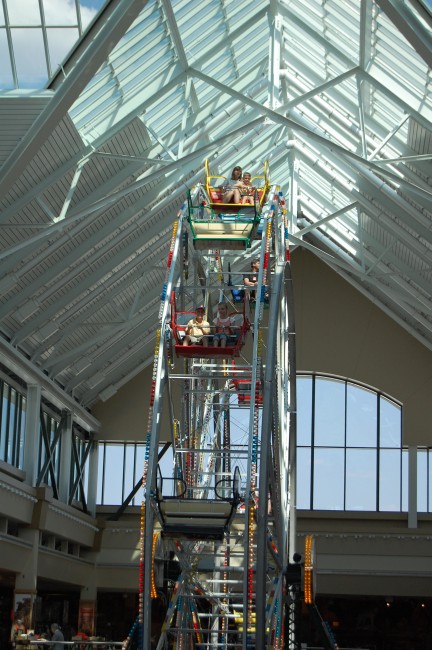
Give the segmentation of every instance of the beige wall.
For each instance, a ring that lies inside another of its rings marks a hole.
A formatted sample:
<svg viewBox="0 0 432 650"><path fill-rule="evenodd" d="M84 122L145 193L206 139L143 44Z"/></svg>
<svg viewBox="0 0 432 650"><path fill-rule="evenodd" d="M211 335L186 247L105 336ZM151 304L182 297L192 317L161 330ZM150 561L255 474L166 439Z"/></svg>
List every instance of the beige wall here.
<svg viewBox="0 0 432 650"><path fill-rule="evenodd" d="M322 594L388 595L399 596L429 596L432 571L432 558L430 552L430 539L432 516L426 514L419 516L418 528L414 530L407 527L407 515L403 513L388 513L358 512L354 513L297 511L297 551L303 553L306 534L313 534L316 554L315 558L317 593Z"/></svg>
<svg viewBox="0 0 432 650"><path fill-rule="evenodd" d="M313 371L333 374L356 380L383 391L404 404L404 444L430 445L432 438L431 410L432 402L432 353L378 308L311 253L300 249L294 252L292 264L295 296L297 351L297 367L299 371ZM121 439L143 441L146 433L151 373L150 368L132 380L107 402L96 405L92 412L101 422L100 439L111 440Z"/></svg>
<svg viewBox="0 0 432 650"><path fill-rule="evenodd" d="M360 381L387 393L401 402L404 408L404 444L430 445L432 441L432 353L392 320L383 312L312 254L303 250L297 250L294 255L293 266L297 347L297 370L325 372Z"/></svg>
<svg viewBox="0 0 432 650"><path fill-rule="evenodd" d="M100 402L92 408L92 413L101 423L98 438L102 440L117 440L144 441L147 429L148 410L150 391L152 366L135 377L118 391L114 396L105 402Z"/></svg>

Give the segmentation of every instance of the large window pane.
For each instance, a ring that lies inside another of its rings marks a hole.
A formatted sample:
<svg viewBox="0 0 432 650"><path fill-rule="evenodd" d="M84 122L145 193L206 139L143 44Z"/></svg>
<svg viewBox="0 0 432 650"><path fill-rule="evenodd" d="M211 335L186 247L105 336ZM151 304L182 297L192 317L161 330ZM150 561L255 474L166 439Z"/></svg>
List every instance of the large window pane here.
<svg viewBox="0 0 432 650"><path fill-rule="evenodd" d="M78 21L77 18L76 7L75 2L62 3L43 0L45 20L47 25L76 25Z"/></svg>
<svg viewBox="0 0 432 650"><path fill-rule="evenodd" d="M85 29L91 21L92 21L96 14L102 7L105 4L106 0L92 0L91 7L84 6L83 0L81 0L80 5L81 20L83 29Z"/></svg>
<svg viewBox="0 0 432 650"><path fill-rule="evenodd" d="M401 454L400 450L387 450L380 450L379 483L379 511L400 511L401 507Z"/></svg>
<svg viewBox="0 0 432 650"><path fill-rule="evenodd" d="M88 488L89 476L90 456L88 455L83 467L81 467L87 450L87 443L81 438L79 434L76 434L74 444L76 445L79 462L79 468L77 467L73 456L71 459L70 490L72 491L79 476L80 476L80 480L76 485L73 496L74 500L80 501L82 498L81 483L85 498L88 499Z"/></svg>
<svg viewBox="0 0 432 650"><path fill-rule="evenodd" d="M134 444L126 444L124 459L125 464L124 471L124 484L123 489L122 502L126 499L134 487L135 486L134 477L135 448Z"/></svg>
<svg viewBox="0 0 432 650"><path fill-rule="evenodd" d="M315 445L322 446L344 446L345 442L345 383L340 381L324 378L317 378L315 384Z"/></svg>
<svg viewBox="0 0 432 650"><path fill-rule="evenodd" d="M400 448L401 444L401 411L400 407L382 396L380 398L380 447L395 448Z"/></svg>
<svg viewBox="0 0 432 650"><path fill-rule="evenodd" d="M103 486L104 478L104 463L105 449L105 445L101 443L98 447L98 470L97 485L96 504L104 504Z"/></svg>
<svg viewBox="0 0 432 650"><path fill-rule="evenodd" d="M355 449L346 451L346 500L345 507L347 510L368 511L375 511L377 507L377 454L376 450L365 450Z"/></svg>
<svg viewBox="0 0 432 650"><path fill-rule="evenodd" d="M7 430L8 434L7 441L7 448L5 451L4 459L8 464L13 464L13 448L17 422L18 415L17 408L17 394L14 389L10 389L9 396L10 397L9 404L9 416L7 424Z"/></svg>
<svg viewBox="0 0 432 650"><path fill-rule="evenodd" d="M13 28L11 32L18 79L20 88L36 88L41 86L47 79L47 66L42 33L41 29L26 28L28 29ZM31 56L28 55L31 51Z"/></svg>
<svg viewBox="0 0 432 650"><path fill-rule="evenodd" d="M79 33L77 28L61 28L63 29L47 28L47 36L49 48L49 54L51 70L54 73L66 57L68 53L72 48L79 37Z"/></svg>
<svg viewBox="0 0 432 650"><path fill-rule="evenodd" d="M315 449L314 458L314 466L313 509L334 510L344 510L344 449Z"/></svg>
<svg viewBox="0 0 432 650"><path fill-rule="evenodd" d="M90 456L89 454L84 465L83 478L83 482L84 492L86 500L88 499L89 478L90 468Z"/></svg>
<svg viewBox="0 0 432 650"><path fill-rule="evenodd" d="M136 446L136 450L135 473L135 484L143 476L143 472L145 455L145 445L141 444Z"/></svg>
<svg viewBox="0 0 432 650"><path fill-rule="evenodd" d="M426 449L419 449L417 452L417 512L428 512L427 485L428 453Z"/></svg>
<svg viewBox="0 0 432 650"><path fill-rule="evenodd" d="M161 458L159 462L159 466L161 471L162 476L169 477L174 476L173 455L173 451L171 446L170 448L166 450L164 454ZM160 452L163 450L160 448Z"/></svg>
<svg viewBox="0 0 432 650"><path fill-rule="evenodd" d="M106 446L105 466L104 487L104 504L110 505L122 503L123 451L123 444L111 444Z"/></svg>
<svg viewBox="0 0 432 650"><path fill-rule="evenodd" d="M9 388L7 384L2 382L0 385L2 386L2 403L1 418L0 441L0 459L5 461L7 457L7 449L9 434L8 423L9 425L9 411L10 407L9 402Z"/></svg>
<svg viewBox="0 0 432 650"><path fill-rule="evenodd" d="M310 497L311 479L311 448L299 448L297 451L297 463L296 486L296 505L298 509L302 509L309 510L311 507Z"/></svg>
<svg viewBox="0 0 432 650"><path fill-rule="evenodd" d="M316 406L315 413L316 445L312 448L311 426L313 377L305 376L297 379L298 443L297 449L296 504L298 509L373 511L377 510L398 511L407 506L408 464L406 451L400 449L400 408L389 400L382 399L384 442L395 447L380 450L380 466L377 460L377 448L378 400L377 393L343 381L320 377L316 379ZM141 478L144 464L145 445L108 443L107 448L107 459L105 464L104 503L115 505L122 502ZM173 476L173 460L171 448L160 461L162 475L168 479ZM240 416L233 416L232 432L237 429L243 437L248 426L247 411L242 411ZM423 494L422 509L425 502L426 462L424 457L419 463L419 494ZM139 504L142 499L142 491L138 491L131 504ZM102 484L98 482L99 503L102 493ZM379 500L377 505L377 486L379 486ZM345 436L345 423L348 431Z"/></svg>
<svg viewBox="0 0 432 650"><path fill-rule="evenodd" d="M432 474L431 470L432 468L432 450L428 449L428 478L427 476L428 482L428 512L432 512Z"/></svg>
<svg viewBox="0 0 432 650"><path fill-rule="evenodd" d="M312 377L299 377L296 384L297 388L297 445L311 445L312 418Z"/></svg>
<svg viewBox="0 0 432 650"><path fill-rule="evenodd" d="M409 464L408 449L402 449L401 455L402 469L401 468L402 483L401 508L403 512L408 512L408 468Z"/></svg>
<svg viewBox="0 0 432 650"><path fill-rule="evenodd" d="M348 383L347 388L347 438L346 442L347 446L360 447L376 447L377 443L377 408L378 402L376 393Z"/></svg>
<svg viewBox="0 0 432 650"><path fill-rule="evenodd" d="M14 83L11 64L10 59L9 49L7 41L6 33L5 29L0 29L0 62L1 60L0 69L0 89L8 89L14 87Z"/></svg>
<svg viewBox="0 0 432 650"><path fill-rule="evenodd" d="M59 422L50 415L44 412L44 426L47 440L44 437L42 431L42 424L40 429L39 440L38 469L39 474L44 467L49 454L51 462L47 464L44 474L41 478L42 482L53 487L53 475L58 487L60 468L60 462L62 441L60 436L51 454L51 449Z"/></svg>
<svg viewBox="0 0 432 650"><path fill-rule="evenodd" d="M17 2L17 0L6 0L7 8L10 25L41 25L41 19L38 0L25 0L25 2Z"/></svg>
<svg viewBox="0 0 432 650"><path fill-rule="evenodd" d="M21 403L21 418L19 422L18 442L17 443L18 447L17 454L17 467L22 469L24 465L24 447L25 441L26 419L26 414L27 402L24 396Z"/></svg>

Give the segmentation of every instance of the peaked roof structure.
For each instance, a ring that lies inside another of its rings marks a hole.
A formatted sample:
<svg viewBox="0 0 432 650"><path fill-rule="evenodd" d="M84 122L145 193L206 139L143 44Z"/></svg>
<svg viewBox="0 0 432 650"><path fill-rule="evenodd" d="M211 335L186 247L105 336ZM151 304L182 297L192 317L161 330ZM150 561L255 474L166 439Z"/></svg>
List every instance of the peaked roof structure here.
<svg viewBox="0 0 432 650"><path fill-rule="evenodd" d="M234 3L222 0L109 0L44 90L0 92L0 332L0 349L11 358L24 358L86 407L107 398L151 362L168 244L175 216L190 186L203 179L203 160L210 159L213 173L228 174L236 163L257 174L269 160L271 181L281 185L288 199L291 243L312 251L425 345L432 350L432 96L432 18L424 4L413 0L243 0ZM231 264L240 271L245 267L240 257Z"/></svg>

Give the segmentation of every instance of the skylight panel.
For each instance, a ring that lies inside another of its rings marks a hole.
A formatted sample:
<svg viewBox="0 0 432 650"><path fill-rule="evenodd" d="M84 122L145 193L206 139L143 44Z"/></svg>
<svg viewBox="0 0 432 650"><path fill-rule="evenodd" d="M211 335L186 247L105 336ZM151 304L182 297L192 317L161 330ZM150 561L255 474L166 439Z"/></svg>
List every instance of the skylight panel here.
<svg viewBox="0 0 432 650"><path fill-rule="evenodd" d="M303 104L301 110L304 116L309 118L313 124L320 126L323 132L327 137L340 145L350 151L355 151L358 144L358 137L355 136L344 130L338 129L332 125L328 118L328 114L320 113L316 108L316 107Z"/></svg>
<svg viewBox="0 0 432 650"><path fill-rule="evenodd" d="M177 23L183 37L185 28L190 28L192 22L196 25L204 25L209 17L210 22L216 16L223 17L223 12L221 6L220 0L208 0L204 3L200 0L181 0L183 1L174 0L173 4L173 8Z"/></svg>
<svg viewBox="0 0 432 650"><path fill-rule="evenodd" d="M302 4L296 0L283 0L282 2L292 14L301 18L309 25L313 25L321 31L322 21L324 14L324 10L320 3L315 0L303 0Z"/></svg>
<svg viewBox="0 0 432 650"><path fill-rule="evenodd" d="M235 71L232 61L232 54L229 49L225 45L218 54L214 54L205 60L200 68L204 73L214 77L220 81L220 75L229 71ZM198 83L205 83L201 81L197 82Z"/></svg>
<svg viewBox="0 0 432 650"><path fill-rule="evenodd" d="M358 35L350 30L343 30L334 25L330 25L326 30L326 38L336 47L347 56L353 59L358 59L359 50Z"/></svg>
<svg viewBox="0 0 432 650"><path fill-rule="evenodd" d="M107 68L104 72L92 86L91 88L87 87L78 100L71 109L70 113L74 120L79 120L81 115L89 108L94 108L94 102L107 93L111 93L111 88L116 86L116 82L109 70Z"/></svg>
<svg viewBox="0 0 432 650"><path fill-rule="evenodd" d="M153 11L147 19L143 20L142 12L116 46L110 55L110 59L115 58L121 59L123 56L127 55L129 51L139 43L145 49L154 38L160 38L160 35L167 37L167 32L163 17L160 11Z"/></svg>
<svg viewBox="0 0 432 650"><path fill-rule="evenodd" d="M226 32L226 29L223 18L223 14L220 8L213 3L200 3L194 6L194 10L191 13L190 17L186 20L182 20L177 23L183 43L185 48L190 48L193 43L201 42L209 32L221 33L222 31ZM175 8L174 9L175 16L177 14Z"/></svg>
<svg viewBox="0 0 432 650"><path fill-rule="evenodd" d="M413 77L416 79L416 85L423 88L428 75L428 69L421 58L419 59L414 50L396 46L394 42L388 41L385 39L380 39L376 46L376 50L379 56L379 61L375 61L379 65L387 61L387 67L392 67L401 81L401 84L412 83ZM403 66L404 73L402 79L400 73L401 67L399 66Z"/></svg>
<svg viewBox="0 0 432 650"><path fill-rule="evenodd" d="M426 90L420 78L412 70L408 75L408 67L406 67L407 71L407 78L402 83L400 76L395 69L394 60L389 57L382 56L380 60L380 68L383 73L387 75L388 79L392 80L392 87L396 88L400 87L400 92L404 92L405 95L411 94L418 97L419 90L424 91Z"/></svg>
<svg viewBox="0 0 432 650"><path fill-rule="evenodd" d="M326 7L327 15L331 15L334 19L347 26L351 26L351 28L357 32L357 37L359 36L360 30L360 5L357 0L346 0L342 3L338 0L326 0Z"/></svg>
<svg viewBox="0 0 432 650"><path fill-rule="evenodd" d="M298 147L298 153L302 156L314 166L321 171L324 178L329 177L339 183L341 187L350 192L356 181L356 176L354 170L353 172L339 155L335 163L335 155L330 152L323 154L322 150L316 149L300 133L296 137L303 146Z"/></svg>
<svg viewBox="0 0 432 650"><path fill-rule="evenodd" d="M109 65L113 67L118 72L122 72L127 69L128 65L136 60L140 60L145 65L149 57L160 50L165 51L172 47L171 41L162 26L160 25L151 32L153 33L144 39L142 34L138 37L129 43L127 49L115 50L109 58Z"/></svg>
<svg viewBox="0 0 432 650"><path fill-rule="evenodd" d="M163 88L164 82L164 71L168 71L171 66L172 73L173 55L168 43L165 43L165 50L158 49L149 54L146 59L146 65L144 68L142 60L135 61L134 65L125 68L124 75L117 79L125 92L131 91L132 94L136 95L139 89L143 89L156 80L159 80L159 86Z"/></svg>

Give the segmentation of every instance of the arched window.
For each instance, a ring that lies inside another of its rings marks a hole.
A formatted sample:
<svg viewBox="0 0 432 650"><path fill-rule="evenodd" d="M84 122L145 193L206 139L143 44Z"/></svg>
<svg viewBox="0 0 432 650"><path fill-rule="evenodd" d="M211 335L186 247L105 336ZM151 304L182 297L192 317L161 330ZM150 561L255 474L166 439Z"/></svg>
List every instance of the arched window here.
<svg viewBox="0 0 432 650"><path fill-rule="evenodd" d="M298 376L297 381L297 407L298 419L297 442L297 508L310 510L403 511L407 510L407 481L408 453L401 446L401 406L379 392L353 382L333 377L313 374Z"/></svg>

